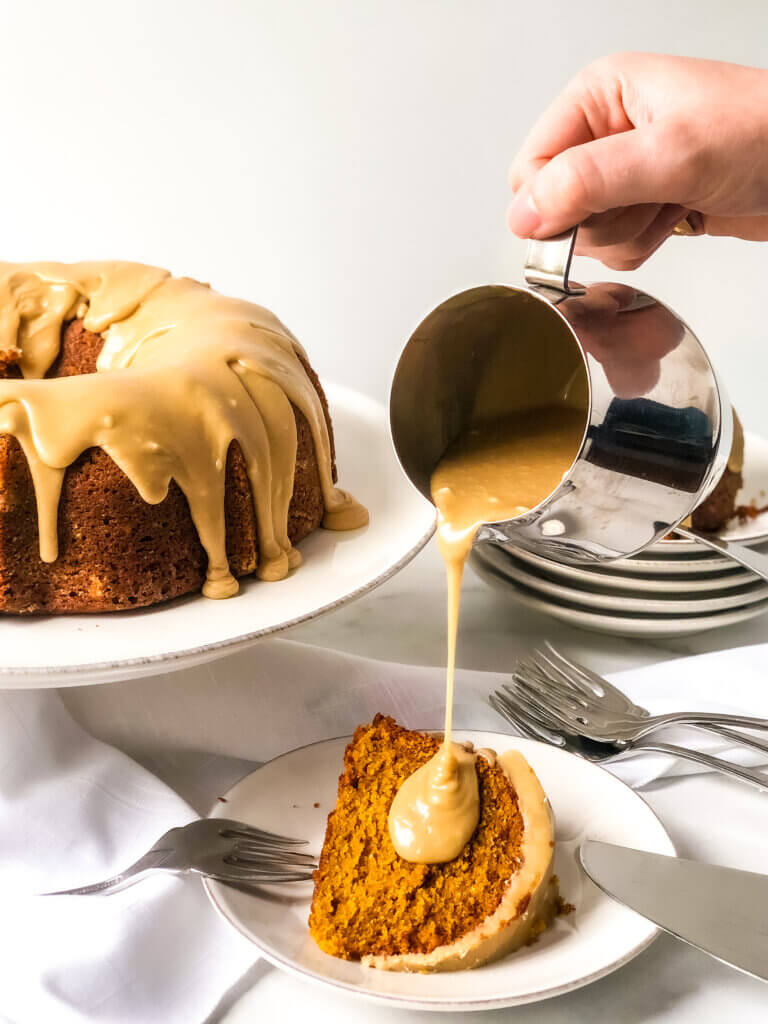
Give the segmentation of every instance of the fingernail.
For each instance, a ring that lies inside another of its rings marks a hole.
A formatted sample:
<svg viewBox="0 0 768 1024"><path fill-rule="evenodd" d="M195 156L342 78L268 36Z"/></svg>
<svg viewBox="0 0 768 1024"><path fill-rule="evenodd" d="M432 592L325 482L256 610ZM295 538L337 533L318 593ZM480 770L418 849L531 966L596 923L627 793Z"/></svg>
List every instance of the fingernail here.
<svg viewBox="0 0 768 1024"><path fill-rule="evenodd" d="M542 223L542 219L530 195L526 189L521 189L516 195L509 208L507 217L510 230L515 234L523 238L530 237Z"/></svg>

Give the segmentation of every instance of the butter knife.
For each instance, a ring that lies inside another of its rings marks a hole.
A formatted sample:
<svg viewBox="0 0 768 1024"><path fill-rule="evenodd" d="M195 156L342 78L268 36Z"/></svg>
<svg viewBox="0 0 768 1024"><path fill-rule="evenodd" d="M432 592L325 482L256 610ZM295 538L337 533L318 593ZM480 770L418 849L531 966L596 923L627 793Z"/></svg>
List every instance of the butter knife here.
<svg viewBox="0 0 768 1024"><path fill-rule="evenodd" d="M607 894L653 922L666 931L721 961L761 980L768 981L768 875L750 872L646 852L588 839L580 846L581 865L595 884Z"/></svg>

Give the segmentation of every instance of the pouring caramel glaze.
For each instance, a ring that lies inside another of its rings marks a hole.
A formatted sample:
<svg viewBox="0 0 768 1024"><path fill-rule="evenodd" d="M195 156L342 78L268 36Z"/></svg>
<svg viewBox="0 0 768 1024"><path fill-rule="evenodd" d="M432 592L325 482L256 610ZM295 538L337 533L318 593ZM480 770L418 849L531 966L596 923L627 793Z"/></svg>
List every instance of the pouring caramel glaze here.
<svg viewBox="0 0 768 1024"><path fill-rule="evenodd" d="M452 716L460 592L463 568L477 531L482 524L512 519L536 506L556 489L579 451L585 427L585 413L566 404L530 410L502 418L473 423L450 446L431 476L431 495L437 510L437 538L447 571L447 669L444 741L435 756L406 780L394 798L388 824L395 849L404 859L419 863L442 863L457 857L472 836L479 819L479 796L474 753L452 742Z"/></svg>

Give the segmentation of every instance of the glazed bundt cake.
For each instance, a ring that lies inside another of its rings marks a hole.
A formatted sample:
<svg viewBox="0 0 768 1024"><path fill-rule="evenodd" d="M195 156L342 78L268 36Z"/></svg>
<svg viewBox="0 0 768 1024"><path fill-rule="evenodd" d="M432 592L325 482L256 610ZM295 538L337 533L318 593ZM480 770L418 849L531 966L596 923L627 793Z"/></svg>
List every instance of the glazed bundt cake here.
<svg viewBox="0 0 768 1024"><path fill-rule="evenodd" d="M238 591L237 578L253 573L266 580L281 579L302 560L294 546L319 526L346 530L365 524L368 513L337 486L332 427L323 390L298 341L266 308L220 295L195 280L173 277L163 269L123 262L67 264L0 264L0 610L7 612L104 612L145 606L201 590L209 597L229 597Z"/></svg>
<svg viewBox="0 0 768 1024"><path fill-rule="evenodd" d="M515 750L496 759L491 751L477 752L476 763L480 800L480 818L474 834L459 856L446 863L431 864L407 862L395 850L388 826L389 807L402 784L437 752L441 740L432 735L404 729L391 718L378 715L371 724L359 727L346 750L336 805L329 817L316 879L309 921L310 933L325 953L381 969L404 971L437 971L469 968L508 953L533 940L549 926L558 911L568 909L560 900L556 878L552 875L554 840L551 812L537 777L521 754Z"/></svg>

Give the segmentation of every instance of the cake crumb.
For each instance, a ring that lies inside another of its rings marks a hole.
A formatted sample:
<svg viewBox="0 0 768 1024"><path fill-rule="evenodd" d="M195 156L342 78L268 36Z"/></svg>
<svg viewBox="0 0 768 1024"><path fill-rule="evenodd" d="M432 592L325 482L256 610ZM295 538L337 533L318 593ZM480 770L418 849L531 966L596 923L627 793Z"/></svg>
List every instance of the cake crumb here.
<svg viewBox="0 0 768 1024"><path fill-rule="evenodd" d="M748 504L737 506L731 518L738 518L739 523L744 524L751 519L755 518L768 510L768 505L758 506L754 500Z"/></svg>
<svg viewBox="0 0 768 1024"><path fill-rule="evenodd" d="M565 916L575 911L575 906L572 904L564 900L559 891L559 886L560 882L559 877L555 874L553 874L552 879L553 884L558 888L556 890L557 894L555 900L555 916Z"/></svg>
<svg viewBox="0 0 768 1024"><path fill-rule="evenodd" d="M15 346L11 346L4 350L0 350L0 373L4 374L13 367L17 366L21 358L21 349Z"/></svg>

